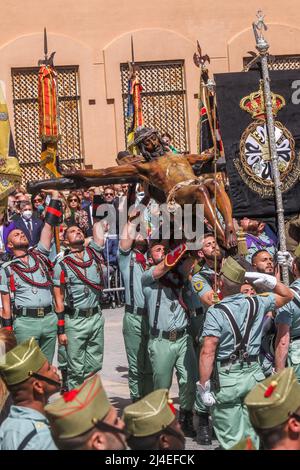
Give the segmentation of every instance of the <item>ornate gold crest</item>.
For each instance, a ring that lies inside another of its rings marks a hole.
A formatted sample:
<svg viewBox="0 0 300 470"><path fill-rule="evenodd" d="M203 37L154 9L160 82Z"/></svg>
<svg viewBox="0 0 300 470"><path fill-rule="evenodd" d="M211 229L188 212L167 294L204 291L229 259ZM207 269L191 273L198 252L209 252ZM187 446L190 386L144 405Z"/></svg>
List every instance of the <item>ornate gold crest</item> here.
<svg viewBox="0 0 300 470"><path fill-rule="evenodd" d="M272 175L271 155L270 154L268 132L266 118L266 110L263 89L263 83L260 79L260 86L258 91L252 93L248 96L242 98L240 102L240 108L251 114L254 120L245 130L242 135L240 142L240 159L234 159L234 164L241 177L251 190L255 191L263 198L268 198L274 196L274 185ZM274 121L276 145L282 192L289 191L298 180L300 176L300 168L299 157L295 155L295 142L292 135L284 125L278 121ZM272 112L274 116L286 105L285 98L277 94L271 93L272 108Z"/></svg>

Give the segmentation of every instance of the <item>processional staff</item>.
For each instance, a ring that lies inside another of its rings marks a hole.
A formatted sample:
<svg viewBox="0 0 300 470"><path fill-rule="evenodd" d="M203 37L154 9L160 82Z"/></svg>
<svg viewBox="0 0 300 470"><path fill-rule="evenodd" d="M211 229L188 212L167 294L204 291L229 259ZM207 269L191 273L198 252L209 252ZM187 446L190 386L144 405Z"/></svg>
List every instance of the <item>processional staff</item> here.
<svg viewBox="0 0 300 470"><path fill-rule="evenodd" d="M253 29L256 41L256 48L258 51L261 64L262 73L264 88L264 97L266 112L266 118L268 133L270 154L271 158L272 174L274 185L278 226L278 230L280 246L280 251L286 251L286 244L283 203L281 188L280 174L278 166L278 159L274 126L274 120L272 112L272 103L270 85L270 79L268 67L268 53L269 45L263 35L263 31L267 31L267 27L264 21L264 16L262 11L257 11L257 21L253 23ZM289 283L288 265L282 267L282 273L283 281L287 286Z"/></svg>

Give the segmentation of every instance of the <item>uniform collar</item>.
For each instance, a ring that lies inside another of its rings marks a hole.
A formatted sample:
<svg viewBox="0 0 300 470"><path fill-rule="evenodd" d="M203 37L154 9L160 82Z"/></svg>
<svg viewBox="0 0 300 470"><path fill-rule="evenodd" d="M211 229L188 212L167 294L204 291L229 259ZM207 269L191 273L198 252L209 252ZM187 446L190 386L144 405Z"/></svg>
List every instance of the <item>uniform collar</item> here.
<svg viewBox="0 0 300 470"><path fill-rule="evenodd" d="M9 416L9 418L28 419L32 420L33 419L37 421L42 421L47 424L49 424L48 419L43 414L36 410L31 408L27 407L12 405L10 409Z"/></svg>

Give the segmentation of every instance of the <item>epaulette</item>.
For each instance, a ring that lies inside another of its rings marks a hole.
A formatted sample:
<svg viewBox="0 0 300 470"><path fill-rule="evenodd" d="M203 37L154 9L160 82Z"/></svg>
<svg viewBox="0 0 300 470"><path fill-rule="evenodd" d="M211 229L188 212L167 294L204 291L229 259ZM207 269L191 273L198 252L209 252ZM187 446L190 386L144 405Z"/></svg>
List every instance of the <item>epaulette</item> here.
<svg viewBox="0 0 300 470"><path fill-rule="evenodd" d="M256 295L264 297L268 297L270 294L270 292L266 292L257 294Z"/></svg>

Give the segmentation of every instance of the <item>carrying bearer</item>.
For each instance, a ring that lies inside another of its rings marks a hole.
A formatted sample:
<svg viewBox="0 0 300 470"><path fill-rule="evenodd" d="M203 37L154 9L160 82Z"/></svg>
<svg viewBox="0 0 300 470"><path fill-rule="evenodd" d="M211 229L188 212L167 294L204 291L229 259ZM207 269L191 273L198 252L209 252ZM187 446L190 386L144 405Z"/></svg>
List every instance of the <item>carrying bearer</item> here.
<svg viewBox="0 0 300 470"><path fill-rule="evenodd" d="M101 370L103 361L104 341L104 320L100 305L100 297L103 286L103 280L100 255L104 246L104 236L101 221L94 223L93 230L93 240L85 247L85 238L81 229L75 225L69 226L65 232L65 240L69 247L69 251L62 259L58 259L54 267L54 294L55 308L58 318L58 343L66 349L66 355L68 382L69 389L74 388L85 380L88 376Z"/></svg>
<svg viewBox="0 0 300 470"><path fill-rule="evenodd" d="M0 273L1 279L0 289L2 298L3 310L2 322L4 327L14 330L18 343L22 342L29 338L34 336L49 362L52 363L55 350L57 327L57 320L52 303L52 296L53 286L51 274L51 264L48 259L53 235L53 227L59 225L62 214L62 202L58 199L59 193L51 190L52 198L46 210L45 223L41 235L40 241L36 248L29 248L29 242L24 233L18 229L14 229L8 234L7 247L13 255L12 259L2 265Z"/></svg>
<svg viewBox="0 0 300 470"><path fill-rule="evenodd" d="M256 383L265 378L258 360L262 333L262 321L265 314L272 309L281 307L290 301L294 295L292 291L273 276L260 273L247 273L233 258L228 257L222 268L219 284L223 300L208 309L204 325L203 333L204 341L200 356L199 374L201 379L197 385L204 404L210 406L214 429L221 446L226 449L230 448L249 435L253 442L257 446L257 438L250 423L244 399L248 392L254 387ZM249 297L240 293L240 287L244 282L245 278L256 286L265 286L267 291L275 290L266 294ZM213 377L214 363L215 365L215 392L213 393L211 382Z"/></svg>
<svg viewBox="0 0 300 470"><path fill-rule="evenodd" d="M152 368L148 353L149 325L146 304L142 288L141 280L146 267L146 261L145 254L147 251L148 243L136 230L139 219L139 211L135 214L131 214L129 220L125 226L120 240L118 258L119 266L122 274L125 290L125 314L123 320L123 334L129 369L128 374L128 380L131 400L134 402L151 392L153 388Z"/></svg>
<svg viewBox="0 0 300 470"><path fill-rule="evenodd" d="M182 303L181 294L181 285L176 285L175 272L169 272L179 261L186 251L186 244L179 245L174 251L165 255L165 244L159 240L153 240L149 249L149 259L152 264L151 268L144 272L142 279L142 285L148 311L150 331L150 336L148 348L153 372L154 390L164 388L169 389L172 384L173 372L176 368L179 390L180 409L179 420L185 435L192 437L196 435L192 423L196 388L193 382L197 374L196 361L192 338L188 332L188 321L185 309Z"/></svg>

